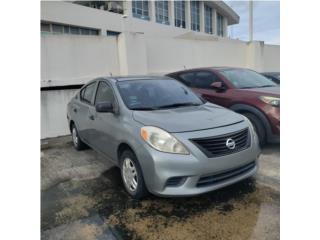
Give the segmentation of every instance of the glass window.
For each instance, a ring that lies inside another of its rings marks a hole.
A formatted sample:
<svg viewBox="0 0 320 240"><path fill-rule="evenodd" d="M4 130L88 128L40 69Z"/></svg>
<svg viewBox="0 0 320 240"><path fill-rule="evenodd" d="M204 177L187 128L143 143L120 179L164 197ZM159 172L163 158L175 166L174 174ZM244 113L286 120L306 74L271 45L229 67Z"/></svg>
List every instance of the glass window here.
<svg viewBox="0 0 320 240"><path fill-rule="evenodd" d="M224 70L220 70L219 72L225 77L237 88L258 88L267 87L278 86L266 77L254 71L246 69L226 69Z"/></svg>
<svg viewBox="0 0 320 240"><path fill-rule="evenodd" d="M193 72L191 73L184 73L179 75L180 78L184 84L190 87L193 87L194 78L194 74Z"/></svg>
<svg viewBox="0 0 320 240"><path fill-rule="evenodd" d="M169 13L168 15L169 10L168 5L168 1L155 1L155 8L156 18L156 22L169 25Z"/></svg>
<svg viewBox="0 0 320 240"><path fill-rule="evenodd" d="M41 31L44 32L50 32L50 24L48 23L41 23Z"/></svg>
<svg viewBox="0 0 320 240"><path fill-rule="evenodd" d="M79 27L70 27L70 30L71 34L80 34L80 30Z"/></svg>
<svg viewBox="0 0 320 240"><path fill-rule="evenodd" d="M174 1L175 22L175 26L177 27L186 28L185 13L185 1Z"/></svg>
<svg viewBox="0 0 320 240"><path fill-rule="evenodd" d="M55 33L63 33L63 26L61 25L56 24L52 24L52 31Z"/></svg>
<svg viewBox="0 0 320 240"><path fill-rule="evenodd" d="M205 6L205 32L211 34L213 33L212 24L212 8L206 5Z"/></svg>
<svg viewBox="0 0 320 240"><path fill-rule="evenodd" d="M217 77L213 73L205 71L199 71L201 72L196 72L194 78L193 87L198 88L207 89L211 89L211 84L216 81L217 81Z"/></svg>
<svg viewBox="0 0 320 240"><path fill-rule="evenodd" d="M90 29L84 28L80 28L82 36L83 35L90 35Z"/></svg>
<svg viewBox="0 0 320 240"><path fill-rule="evenodd" d="M64 33L67 34L70 32L70 27L68 26L64 26Z"/></svg>
<svg viewBox="0 0 320 240"><path fill-rule="evenodd" d="M110 86L104 82L100 82L98 87L95 102L95 104L103 102L111 102L111 104L114 100L114 97L113 92Z"/></svg>
<svg viewBox="0 0 320 240"><path fill-rule="evenodd" d="M163 109L183 106L194 105L199 105L203 104L202 100L194 93L183 84L175 80L162 79L160 80L153 80L139 80L119 81L117 84L120 94L124 102L129 109L136 110L150 110Z"/></svg>
<svg viewBox="0 0 320 240"><path fill-rule="evenodd" d="M149 5L148 1L132 1L132 12L134 17L146 20L150 20L149 13Z"/></svg>
<svg viewBox="0 0 320 240"><path fill-rule="evenodd" d="M117 36L121 33L119 32L107 30L106 34L108 35L106 36Z"/></svg>
<svg viewBox="0 0 320 240"><path fill-rule="evenodd" d="M91 103L93 95L95 88L95 82L88 85L88 86L81 90L81 100L82 100L88 103Z"/></svg>
<svg viewBox="0 0 320 240"><path fill-rule="evenodd" d="M190 2L191 10L191 29L195 31L200 31L200 2L198 1L192 1Z"/></svg>
<svg viewBox="0 0 320 240"><path fill-rule="evenodd" d="M217 32L218 36L224 36L224 27L223 18L224 20L223 16L217 13Z"/></svg>
<svg viewBox="0 0 320 240"><path fill-rule="evenodd" d="M90 29L90 35L99 35L99 30L94 29Z"/></svg>

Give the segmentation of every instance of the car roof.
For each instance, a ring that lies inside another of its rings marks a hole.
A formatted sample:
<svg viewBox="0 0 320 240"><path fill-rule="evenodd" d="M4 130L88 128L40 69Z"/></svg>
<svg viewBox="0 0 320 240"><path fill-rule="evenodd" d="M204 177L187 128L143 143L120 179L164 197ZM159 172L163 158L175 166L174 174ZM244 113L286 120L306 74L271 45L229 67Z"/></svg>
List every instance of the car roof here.
<svg viewBox="0 0 320 240"><path fill-rule="evenodd" d="M246 68L234 67L220 66L218 67L208 67L194 68L186 69L170 73L168 75L181 73L191 71L207 70L211 71L209 70L218 71L224 70L239 69L248 69Z"/></svg>
<svg viewBox="0 0 320 240"><path fill-rule="evenodd" d="M120 76L104 77L104 79L112 80L117 82L119 81L123 81L140 80L157 80L157 79L161 80L168 79L172 79L167 76L163 76L147 75L133 75L131 76Z"/></svg>

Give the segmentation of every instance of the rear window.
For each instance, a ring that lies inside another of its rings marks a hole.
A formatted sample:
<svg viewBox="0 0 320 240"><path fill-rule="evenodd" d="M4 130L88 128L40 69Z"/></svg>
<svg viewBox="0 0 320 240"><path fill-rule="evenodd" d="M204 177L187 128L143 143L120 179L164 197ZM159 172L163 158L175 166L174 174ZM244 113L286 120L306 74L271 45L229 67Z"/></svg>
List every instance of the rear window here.
<svg viewBox="0 0 320 240"><path fill-rule="evenodd" d="M90 84L83 89L82 89L80 94L81 98L81 100L82 100L88 103L91 103L95 88L95 83L92 83Z"/></svg>

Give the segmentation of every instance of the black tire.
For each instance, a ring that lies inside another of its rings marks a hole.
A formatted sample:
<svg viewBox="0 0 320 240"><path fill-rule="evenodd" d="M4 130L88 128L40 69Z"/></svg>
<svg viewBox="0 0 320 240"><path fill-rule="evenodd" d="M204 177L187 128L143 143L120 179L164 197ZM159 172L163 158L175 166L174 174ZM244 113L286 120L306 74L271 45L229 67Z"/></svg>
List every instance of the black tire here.
<svg viewBox="0 0 320 240"><path fill-rule="evenodd" d="M83 150L87 148L87 146L80 138L78 134L77 128L76 128L75 124L72 124L71 127L71 132L72 140L74 148L78 151ZM76 137L77 139L77 140L75 139Z"/></svg>
<svg viewBox="0 0 320 240"><path fill-rule="evenodd" d="M120 166L122 179L124 186L126 190L132 198L137 199L141 199L149 195L149 193L146 187L140 165L134 153L130 150L125 150L121 153L120 160ZM126 159L130 159L132 162L136 170L136 177L135 177L137 184L137 186L135 190L130 189L130 188L126 183L125 179L124 174L125 169L124 162Z"/></svg>
<svg viewBox="0 0 320 240"><path fill-rule="evenodd" d="M259 140L260 147L263 147L266 143L267 138L266 133L265 127L264 126L262 122L258 117L253 114L249 113L243 113L243 115L247 117L253 125L258 136Z"/></svg>

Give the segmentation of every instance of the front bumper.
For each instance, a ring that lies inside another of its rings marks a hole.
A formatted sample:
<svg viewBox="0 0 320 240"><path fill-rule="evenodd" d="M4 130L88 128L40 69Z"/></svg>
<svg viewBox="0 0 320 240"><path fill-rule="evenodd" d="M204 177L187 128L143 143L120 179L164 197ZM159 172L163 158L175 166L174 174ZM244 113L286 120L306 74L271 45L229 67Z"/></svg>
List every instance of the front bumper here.
<svg viewBox="0 0 320 240"><path fill-rule="evenodd" d="M139 150L137 156L141 164L147 188L153 194L161 196L182 196L195 195L215 190L229 185L254 175L257 171L258 167L257 160L260 153L260 149L258 143L256 134L250 130L251 144L247 149L228 155L213 158L209 158L195 145L189 140L194 138L216 136L231 132L235 132L249 126L245 121L235 125L213 129L182 133L178 133L172 134L189 149L190 154L186 155L165 153L155 150L146 144ZM209 185L198 187L199 179L205 176L226 172L253 162L256 163L254 167L237 175ZM178 178L182 176L185 180L179 186L168 186L167 181L171 178Z"/></svg>

